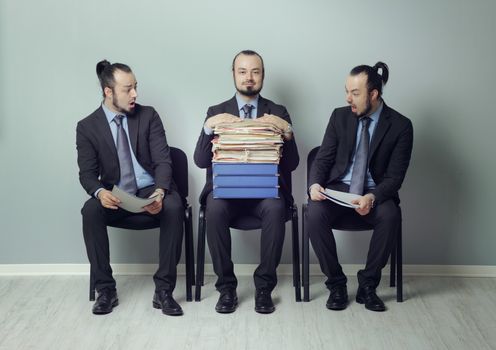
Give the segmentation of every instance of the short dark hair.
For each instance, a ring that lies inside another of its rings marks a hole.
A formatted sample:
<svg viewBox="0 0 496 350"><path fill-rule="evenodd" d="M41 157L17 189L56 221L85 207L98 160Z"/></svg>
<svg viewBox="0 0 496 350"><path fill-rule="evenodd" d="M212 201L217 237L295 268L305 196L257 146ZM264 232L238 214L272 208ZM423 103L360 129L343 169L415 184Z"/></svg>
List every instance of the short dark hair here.
<svg viewBox="0 0 496 350"><path fill-rule="evenodd" d="M103 97L105 97L104 89L107 87L111 88L113 90L115 83L114 74L116 70L120 70L128 73L132 73L131 69L128 65L120 63L114 63L112 64L105 59L97 63L96 67L96 71L102 90Z"/></svg>
<svg viewBox="0 0 496 350"><path fill-rule="evenodd" d="M259 57L261 61L262 65L262 75L264 78L264 64L263 59L260 54L252 50L243 50L236 54L232 62L232 71L234 71L234 66L236 58L240 55L246 55L251 56L255 55Z"/></svg>
<svg viewBox="0 0 496 350"><path fill-rule="evenodd" d="M373 67L366 65L360 65L353 68L350 72L350 76L355 76L363 73L367 75L367 88L369 93L375 89L378 91L380 98L382 96L382 92L383 86L387 83L389 75L389 71L388 67L385 63L378 61ZM377 71L381 68L382 72L380 75Z"/></svg>

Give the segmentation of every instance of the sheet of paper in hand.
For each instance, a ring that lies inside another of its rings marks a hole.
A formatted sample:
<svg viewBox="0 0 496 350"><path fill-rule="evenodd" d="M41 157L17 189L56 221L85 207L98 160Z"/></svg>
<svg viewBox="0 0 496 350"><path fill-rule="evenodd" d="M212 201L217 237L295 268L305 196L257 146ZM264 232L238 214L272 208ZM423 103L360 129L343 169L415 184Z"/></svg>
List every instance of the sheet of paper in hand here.
<svg viewBox="0 0 496 350"><path fill-rule="evenodd" d="M324 189L326 190L319 192L321 193L328 199L342 206L348 207L351 208L358 208L359 206L360 205L354 204L350 202L361 197L360 195L344 192L328 189Z"/></svg>
<svg viewBox="0 0 496 350"><path fill-rule="evenodd" d="M156 199L156 195L150 198L140 198L130 194L122 190L114 185L112 190L112 194L120 200L121 202L118 206L123 209L133 213L138 213L146 211L142 207L149 205Z"/></svg>

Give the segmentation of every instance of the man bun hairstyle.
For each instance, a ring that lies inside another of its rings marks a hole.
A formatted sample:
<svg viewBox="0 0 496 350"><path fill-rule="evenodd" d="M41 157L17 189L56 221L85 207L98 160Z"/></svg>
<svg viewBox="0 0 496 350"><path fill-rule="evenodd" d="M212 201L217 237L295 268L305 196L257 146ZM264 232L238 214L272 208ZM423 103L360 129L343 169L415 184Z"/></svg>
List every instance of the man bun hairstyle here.
<svg viewBox="0 0 496 350"><path fill-rule="evenodd" d="M130 74L132 71L128 65L120 63L115 63L111 64L108 60L105 59L97 63L96 67L96 71L102 90L103 97L105 97L104 89L107 87L111 88L113 90L115 83L114 74L116 70L120 70Z"/></svg>
<svg viewBox="0 0 496 350"><path fill-rule="evenodd" d="M350 76L355 76L363 73L367 75L367 88L369 93L375 89L377 90L380 98L382 96L382 92L383 86L387 83L389 76L389 70L387 65L383 62L379 61L373 67L366 65L360 65L353 68L350 72ZM381 74L379 74L379 69L381 70Z"/></svg>

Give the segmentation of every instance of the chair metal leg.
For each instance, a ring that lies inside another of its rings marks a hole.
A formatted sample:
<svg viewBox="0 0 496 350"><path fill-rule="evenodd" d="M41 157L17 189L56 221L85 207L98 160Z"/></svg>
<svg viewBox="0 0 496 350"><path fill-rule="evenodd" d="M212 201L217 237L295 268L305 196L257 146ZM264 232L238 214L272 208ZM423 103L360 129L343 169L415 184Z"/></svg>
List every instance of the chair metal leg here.
<svg viewBox="0 0 496 350"><path fill-rule="evenodd" d="M308 233L305 227L306 214L307 210L307 204L304 204L302 208L302 273L303 295L303 301L306 302L310 301L309 294L309 238Z"/></svg>
<svg viewBox="0 0 496 350"><path fill-rule="evenodd" d="M396 270L397 250L397 237L395 237L393 242L393 246L391 251L390 262L390 287L395 287L396 283Z"/></svg>
<svg viewBox="0 0 496 350"><path fill-rule="evenodd" d="M204 283L204 274L205 252L205 240L206 228L205 207L201 206L199 213L198 230L197 255L197 271L196 275L195 296L195 301L201 301L201 288Z"/></svg>
<svg viewBox="0 0 496 350"><path fill-rule="evenodd" d="M295 204L292 208L292 237L293 269L293 283L295 290L295 298L296 302L301 302L301 287L300 270L299 247L298 217L298 212Z"/></svg>
<svg viewBox="0 0 496 350"><path fill-rule="evenodd" d="M396 245L397 252L396 257L397 255L397 302L403 302L403 278L402 268L403 264L402 253L402 225L400 225L399 231L397 239L397 247Z"/></svg>
<svg viewBox="0 0 496 350"><path fill-rule="evenodd" d="M89 301L95 301L95 285L93 273L90 266L90 279L89 296Z"/></svg>
<svg viewBox="0 0 496 350"><path fill-rule="evenodd" d="M194 283L194 260L193 243L192 220L192 210L191 206L188 206L185 211L185 219L184 223L185 227L185 250L186 280L186 301L192 301L192 286Z"/></svg>

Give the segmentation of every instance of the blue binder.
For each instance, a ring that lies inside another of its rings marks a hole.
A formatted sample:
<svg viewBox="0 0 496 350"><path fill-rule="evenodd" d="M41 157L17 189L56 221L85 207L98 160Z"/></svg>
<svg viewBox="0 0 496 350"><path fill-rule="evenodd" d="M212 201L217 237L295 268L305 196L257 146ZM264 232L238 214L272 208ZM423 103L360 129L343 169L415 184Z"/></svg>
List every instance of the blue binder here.
<svg viewBox="0 0 496 350"><path fill-rule="evenodd" d="M213 175L274 175L278 174L278 165L271 163L217 163L213 162L212 167Z"/></svg>
<svg viewBox="0 0 496 350"><path fill-rule="evenodd" d="M269 187L259 188L255 187L247 188L235 187L237 188L229 187L217 187L213 189L213 198L236 199L245 199L249 198L253 199L264 198L279 198L279 192L277 187Z"/></svg>
<svg viewBox="0 0 496 350"><path fill-rule="evenodd" d="M279 177L274 175L267 176L263 175L252 175L254 176L236 175L231 176L229 175L218 175L213 177L213 186L216 187L277 187Z"/></svg>

